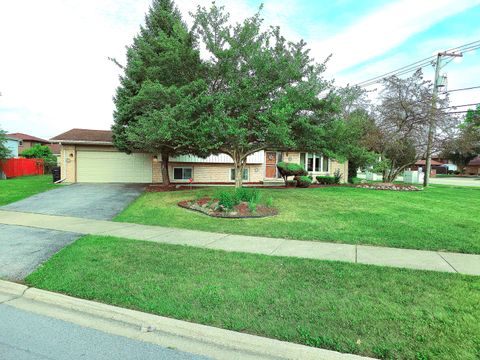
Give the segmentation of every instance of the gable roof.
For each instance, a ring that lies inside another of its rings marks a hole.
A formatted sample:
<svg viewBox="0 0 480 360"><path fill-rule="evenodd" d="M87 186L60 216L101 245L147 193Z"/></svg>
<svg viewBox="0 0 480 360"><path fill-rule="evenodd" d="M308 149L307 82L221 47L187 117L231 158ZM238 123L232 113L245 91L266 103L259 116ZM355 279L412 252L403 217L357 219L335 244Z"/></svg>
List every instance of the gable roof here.
<svg viewBox="0 0 480 360"><path fill-rule="evenodd" d="M415 164L415 165L420 166L426 165L426 160L422 159L423 160L418 160ZM436 161L432 159L431 161L431 165L435 166L440 165L444 165L440 162Z"/></svg>
<svg viewBox="0 0 480 360"><path fill-rule="evenodd" d="M47 144L50 141L43 139L39 138L34 136L22 133L8 133L7 136L18 139L24 141L29 141L43 143Z"/></svg>
<svg viewBox="0 0 480 360"><path fill-rule="evenodd" d="M472 160L468 163L468 166L471 166L480 165L480 156L478 156Z"/></svg>
<svg viewBox="0 0 480 360"><path fill-rule="evenodd" d="M51 140L55 142L66 143L91 143L112 144L112 131L108 130L104 130L82 129L75 128L51 138Z"/></svg>

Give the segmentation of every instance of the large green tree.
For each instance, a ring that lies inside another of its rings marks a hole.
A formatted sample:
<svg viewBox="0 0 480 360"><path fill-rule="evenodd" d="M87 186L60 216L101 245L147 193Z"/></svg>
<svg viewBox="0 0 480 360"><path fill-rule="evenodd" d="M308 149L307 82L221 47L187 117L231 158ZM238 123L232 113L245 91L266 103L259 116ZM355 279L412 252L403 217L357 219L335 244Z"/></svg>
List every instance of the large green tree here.
<svg viewBox="0 0 480 360"><path fill-rule="evenodd" d="M316 64L309 55L305 42L289 42L281 35L278 26L263 30L262 20L259 13L233 26L229 21L229 15L223 8L214 4L208 9L199 6L194 16L195 22L194 30L206 51L206 62L208 91L199 94L196 103L203 105L199 111L210 133L211 144L214 152L228 154L233 160L236 171L235 186L242 186L242 173L248 156L261 150L272 149L293 149L321 152L330 156L342 157L345 144L339 136L343 134L342 123L339 117L339 99L334 93L331 83L323 78L325 63Z"/></svg>
<svg viewBox="0 0 480 360"><path fill-rule="evenodd" d="M184 154L207 155L207 137L204 133L204 128L198 124L201 119L196 112L200 106L195 103L196 94L205 90L205 84L202 78L202 67L195 38L189 31L173 1L169 0L154 0L145 18L145 25L141 27L131 46L127 47L127 61L114 101L116 108L114 113L113 140L116 147L127 153L138 151L161 155L163 184L169 185L168 163L169 157Z"/></svg>
<svg viewBox="0 0 480 360"><path fill-rule="evenodd" d="M463 122L458 126L455 136L444 141L442 149L442 156L454 162L459 168L462 173L463 173L468 163L480 154L480 104L474 109L469 109L467 112Z"/></svg>

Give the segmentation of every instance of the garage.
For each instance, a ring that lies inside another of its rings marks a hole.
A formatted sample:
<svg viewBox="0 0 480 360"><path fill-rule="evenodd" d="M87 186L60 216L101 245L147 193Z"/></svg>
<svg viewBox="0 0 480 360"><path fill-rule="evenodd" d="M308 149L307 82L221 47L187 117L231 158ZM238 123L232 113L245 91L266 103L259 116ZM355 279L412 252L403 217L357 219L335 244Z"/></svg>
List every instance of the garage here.
<svg viewBox="0 0 480 360"><path fill-rule="evenodd" d="M77 150L76 159L77 167L76 171L77 175L77 182L92 183L152 183L152 159L150 155L141 153L126 154L121 152L113 151L99 151Z"/></svg>

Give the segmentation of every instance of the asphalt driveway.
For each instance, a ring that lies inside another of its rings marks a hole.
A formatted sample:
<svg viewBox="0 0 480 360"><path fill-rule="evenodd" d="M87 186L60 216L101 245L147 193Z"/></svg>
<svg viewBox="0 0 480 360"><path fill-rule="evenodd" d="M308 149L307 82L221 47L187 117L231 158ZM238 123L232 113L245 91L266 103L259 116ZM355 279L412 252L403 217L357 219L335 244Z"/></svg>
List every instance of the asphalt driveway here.
<svg viewBox="0 0 480 360"><path fill-rule="evenodd" d="M110 220L140 195L143 191L145 185L129 184L73 184L44 192L5 206L0 207L2 210L37 213L44 214L70 216L93 219L104 220Z"/></svg>
<svg viewBox="0 0 480 360"><path fill-rule="evenodd" d="M90 219L109 220L120 212L143 192L144 185L118 184L74 184L47 191L7 205L0 208L2 210L77 217ZM21 280L57 252L80 237L80 234L67 232L0 224L0 278L12 280Z"/></svg>
<svg viewBox="0 0 480 360"><path fill-rule="evenodd" d="M65 246L71 243L81 236L75 233L18 226L0 224L0 278L11 280L21 280L33 271L42 263Z"/></svg>

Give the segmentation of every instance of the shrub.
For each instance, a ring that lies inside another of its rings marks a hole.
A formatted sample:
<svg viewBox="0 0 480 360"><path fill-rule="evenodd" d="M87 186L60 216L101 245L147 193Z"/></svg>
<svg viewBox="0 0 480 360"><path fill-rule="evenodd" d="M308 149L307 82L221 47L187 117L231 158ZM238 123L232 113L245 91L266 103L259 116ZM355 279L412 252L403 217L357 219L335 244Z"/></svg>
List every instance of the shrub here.
<svg viewBox="0 0 480 360"><path fill-rule="evenodd" d="M307 173L303 167L299 164L294 163L278 162L277 167L281 175L285 182L285 186L288 186L288 177L291 176L303 176L307 175Z"/></svg>
<svg viewBox="0 0 480 360"><path fill-rule="evenodd" d="M361 178L357 177L352 177L350 180L351 183L354 184L360 184L362 180Z"/></svg>
<svg viewBox="0 0 480 360"><path fill-rule="evenodd" d="M256 203L252 201L251 201L249 202L248 203L248 208L251 213L255 213L257 208L257 203Z"/></svg>
<svg viewBox="0 0 480 360"><path fill-rule="evenodd" d="M288 180L287 182L287 186L295 187L297 185L297 181L294 179L292 180Z"/></svg>
<svg viewBox="0 0 480 360"><path fill-rule="evenodd" d="M219 205L227 209L233 209L234 206L239 204L240 201L237 197L235 192L229 191L221 191L216 194L216 196L219 201Z"/></svg>
<svg viewBox="0 0 480 360"><path fill-rule="evenodd" d="M44 169L45 173L50 173L57 164L57 159L52 153L50 147L43 145L37 144L21 152L20 156L27 158L35 158L44 160Z"/></svg>
<svg viewBox="0 0 480 360"><path fill-rule="evenodd" d="M239 188L235 190L236 197L237 197L239 201L259 203L261 198L261 193L259 189L255 188Z"/></svg>
<svg viewBox="0 0 480 360"><path fill-rule="evenodd" d="M225 208L230 210L241 202L254 203L256 204L260 202L261 197L261 193L259 189L253 188L240 188L233 190L223 190L216 193L215 196L219 201L219 205Z"/></svg>
<svg viewBox="0 0 480 360"><path fill-rule="evenodd" d="M335 184L335 180L336 182L335 176L316 176L316 179L319 184L327 185L330 184Z"/></svg>
<svg viewBox="0 0 480 360"><path fill-rule="evenodd" d="M274 198L271 197L267 198L265 202L265 206L269 208L273 207L273 199Z"/></svg>
<svg viewBox="0 0 480 360"><path fill-rule="evenodd" d="M297 182L297 187L305 188L309 187L312 183L312 179L310 177L306 176L298 176L295 178Z"/></svg>
<svg viewBox="0 0 480 360"><path fill-rule="evenodd" d="M342 177L342 175L339 169L336 169L334 173L335 184L340 184Z"/></svg>

